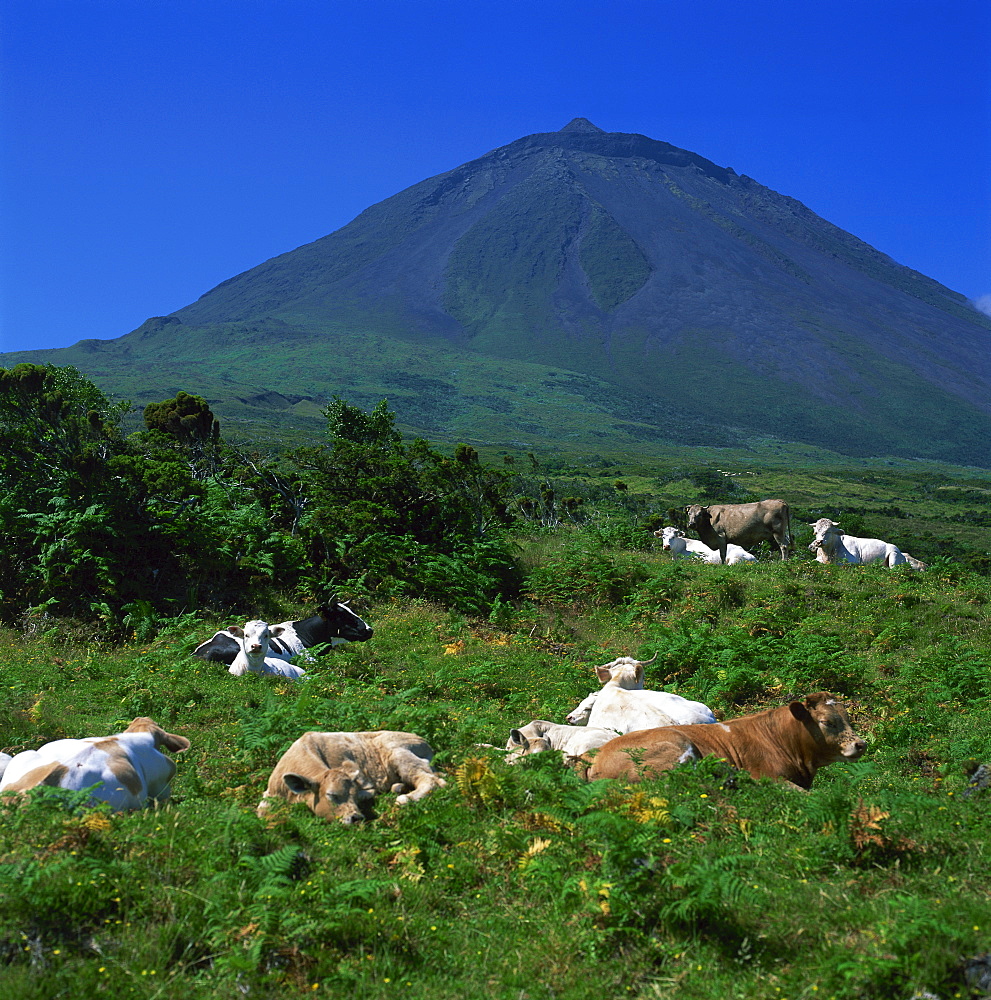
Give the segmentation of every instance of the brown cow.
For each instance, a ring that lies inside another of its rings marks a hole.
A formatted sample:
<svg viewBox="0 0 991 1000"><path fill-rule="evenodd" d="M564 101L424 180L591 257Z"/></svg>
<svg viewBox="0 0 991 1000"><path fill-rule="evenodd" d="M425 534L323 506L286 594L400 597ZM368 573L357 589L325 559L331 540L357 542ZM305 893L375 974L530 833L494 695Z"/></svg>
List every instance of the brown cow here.
<svg viewBox="0 0 991 1000"><path fill-rule="evenodd" d="M431 769L432 749L425 740L413 733L392 731L353 732L304 732L276 763L257 811L264 816L271 798L281 798L294 802L305 802L319 818L338 819L346 825L375 817L372 808L377 793L387 791L399 793L396 801L400 804L420 799L433 789L447 784Z"/></svg>
<svg viewBox="0 0 991 1000"><path fill-rule="evenodd" d="M730 542L747 550L764 540L777 542L783 560L787 558L791 541L790 528L790 510L787 503L776 498L745 504L715 505L704 507L697 504L687 507L688 527L696 531L701 541L710 548L719 552L721 562L725 563L727 546Z"/></svg>
<svg viewBox="0 0 991 1000"><path fill-rule="evenodd" d="M755 778L770 777L804 790L809 788L818 769L839 760L856 761L863 755L867 743L853 731L846 709L825 691L807 696L805 700L716 724L665 727L629 733L608 742L599 750L587 772L588 779L615 778L636 781L673 768L679 764L706 756L720 757L736 768L747 771Z"/></svg>

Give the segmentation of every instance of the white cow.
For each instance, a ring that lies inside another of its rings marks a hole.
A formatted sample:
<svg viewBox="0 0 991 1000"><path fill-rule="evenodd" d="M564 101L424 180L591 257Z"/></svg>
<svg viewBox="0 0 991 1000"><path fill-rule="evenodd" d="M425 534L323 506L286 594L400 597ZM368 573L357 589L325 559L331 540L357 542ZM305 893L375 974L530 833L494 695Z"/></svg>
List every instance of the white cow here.
<svg viewBox="0 0 991 1000"><path fill-rule="evenodd" d="M721 564L719 550L711 549L701 541L686 538L683 531L673 526L667 526L654 532L655 537L661 538L663 551L670 551L675 559L697 557L709 564ZM725 563L732 564L747 562L757 562L756 557L740 546L727 542Z"/></svg>
<svg viewBox="0 0 991 1000"><path fill-rule="evenodd" d="M591 695L566 717L569 723L579 722L584 715L590 727L610 729L622 734L633 731L670 725L684 725L714 723L716 719L710 709L702 703L691 701L673 693L643 689L644 667L656 660L656 655L650 661L639 661L630 657L621 657L594 669L604 687Z"/></svg>
<svg viewBox="0 0 991 1000"><path fill-rule="evenodd" d="M134 719L125 731L114 736L57 740L43 745L40 749L21 752L9 760L0 779L0 791L25 792L42 784L76 791L92 788L92 800L108 802L115 811L140 809L151 803L163 804L169 799L172 779L176 771L175 763L158 751L160 747L173 752L185 751L191 745L185 737L167 733L150 718L140 717Z"/></svg>
<svg viewBox="0 0 991 1000"><path fill-rule="evenodd" d="M524 756L551 750L559 750L564 759L579 757L590 750L598 748L618 735L616 730L596 727L557 724L543 720L534 720L520 729L512 729L506 745L507 754L505 759L511 763Z"/></svg>
<svg viewBox="0 0 991 1000"><path fill-rule="evenodd" d="M820 563L840 563L861 564L881 562L888 568L905 563L909 561L897 546L892 543L872 538L864 538L843 534L838 529L838 523L826 518L821 518L813 524L814 538L809 547Z"/></svg>
<svg viewBox="0 0 991 1000"><path fill-rule="evenodd" d="M229 669L229 673L235 676L242 676L248 673L270 676L280 676L293 680L297 680L305 675L304 669L291 663L280 657L271 655L269 643L271 638L282 634L282 626L272 626L261 620L253 620L246 623L243 629L237 626L230 626L228 630L238 642L240 648Z"/></svg>

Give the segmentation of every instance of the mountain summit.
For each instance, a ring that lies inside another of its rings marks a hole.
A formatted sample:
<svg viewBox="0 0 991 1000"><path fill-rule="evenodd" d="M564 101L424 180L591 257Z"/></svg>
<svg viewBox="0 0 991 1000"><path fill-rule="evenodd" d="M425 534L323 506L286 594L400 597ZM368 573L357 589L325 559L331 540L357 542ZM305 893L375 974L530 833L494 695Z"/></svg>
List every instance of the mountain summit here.
<svg viewBox="0 0 991 1000"><path fill-rule="evenodd" d="M582 117L558 131L527 136L374 204L342 229L231 278L176 313L149 321L126 337L41 354L143 397L160 398L175 387L209 396L219 414L278 404L297 413L336 394L363 404L387 396L402 422L426 435L507 443L564 442L591 448L646 447L655 440L724 444L754 434L812 443L852 454L897 454L987 464L991 422L991 323L962 296L896 262L787 197L696 154L639 134L606 133ZM26 358L5 354L0 364Z"/></svg>
<svg viewBox="0 0 991 1000"><path fill-rule="evenodd" d="M582 117L577 117L572 120L559 131L564 132L574 132L597 133L604 134L602 129L600 129L586 118Z"/></svg>

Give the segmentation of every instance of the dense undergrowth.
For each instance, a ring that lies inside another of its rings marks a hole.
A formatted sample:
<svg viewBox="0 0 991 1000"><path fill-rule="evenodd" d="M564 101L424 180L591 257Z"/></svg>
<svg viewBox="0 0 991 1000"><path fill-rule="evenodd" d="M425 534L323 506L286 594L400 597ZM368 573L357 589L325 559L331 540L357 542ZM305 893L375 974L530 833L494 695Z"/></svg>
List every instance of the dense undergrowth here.
<svg viewBox="0 0 991 1000"><path fill-rule="evenodd" d="M4 801L0 826L0 990L9 997L405 997L559 1000L563 998L906 998L924 989L944 998L980 996L977 960L991 951L991 877L987 850L991 793L967 786L975 763L991 761L991 582L944 559L926 572L821 566L807 559L729 567L674 563L649 548L607 544L591 529L542 530L517 539L523 596L491 604L489 615L472 617L414 599L375 599L360 609L376 630L372 641L335 648L301 684L230 674L190 657L190 648L221 622L179 616L122 645L104 646L63 632L3 633L0 734L10 753L58 738L110 733L143 714L193 742L178 764L170 807L115 816L50 789ZM860 763L827 768L806 795L704 763L637 786L582 782L548 753L511 767L483 743L503 744L510 728L538 717L557 721L596 685L591 667L621 654L654 656L647 682L706 702L726 718L825 688L844 698L870 749ZM410 729L429 739L448 786L405 808L381 795L377 820L358 829L320 822L302 808L279 807L264 822L253 813L275 759L302 731Z"/></svg>

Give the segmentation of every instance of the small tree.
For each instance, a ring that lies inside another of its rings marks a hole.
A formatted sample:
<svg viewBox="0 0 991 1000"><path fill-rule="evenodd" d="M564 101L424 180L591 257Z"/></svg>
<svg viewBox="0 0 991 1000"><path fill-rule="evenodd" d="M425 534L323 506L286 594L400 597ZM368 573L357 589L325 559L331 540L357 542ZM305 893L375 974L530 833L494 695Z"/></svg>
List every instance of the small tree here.
<svg viewBox="0 0 991 1000"><path fill-rule="evenodd" d="M143 416L145 424L149 431L159 433L175 440L189 455L194 474L201 478L215 473L219 464L221 435L219 421L213 414L206 399L180 391L174 398L146 405Z"/></svg>

